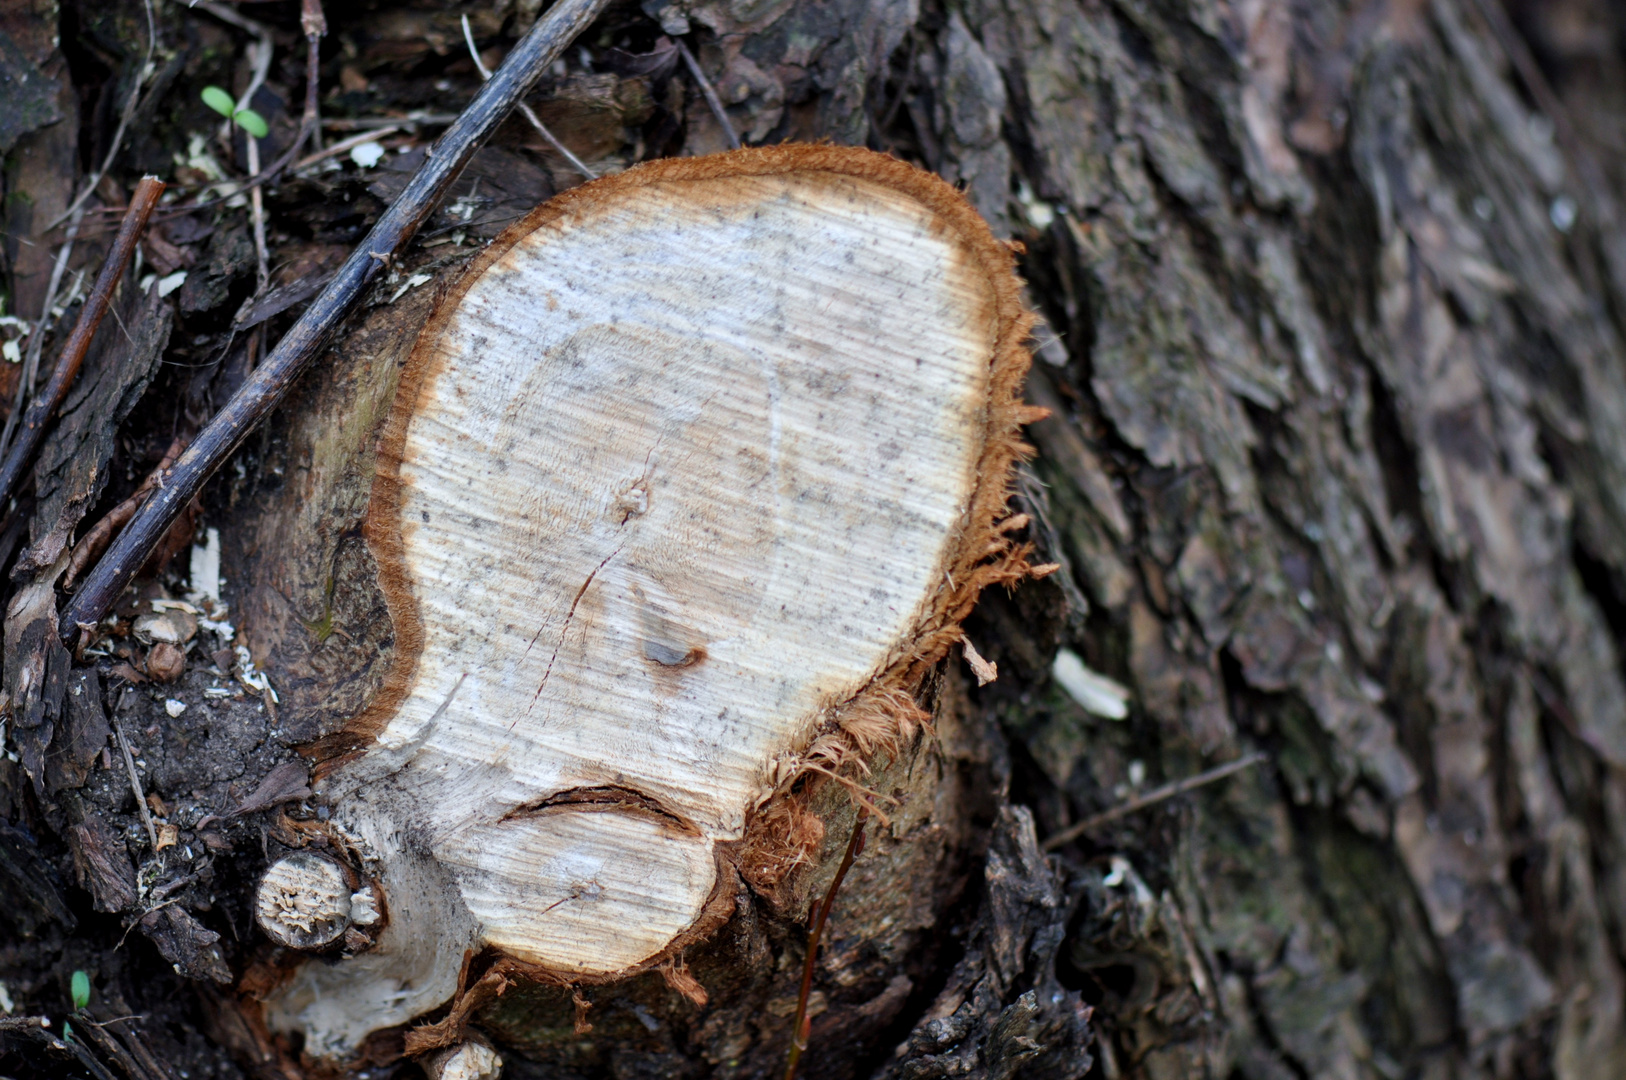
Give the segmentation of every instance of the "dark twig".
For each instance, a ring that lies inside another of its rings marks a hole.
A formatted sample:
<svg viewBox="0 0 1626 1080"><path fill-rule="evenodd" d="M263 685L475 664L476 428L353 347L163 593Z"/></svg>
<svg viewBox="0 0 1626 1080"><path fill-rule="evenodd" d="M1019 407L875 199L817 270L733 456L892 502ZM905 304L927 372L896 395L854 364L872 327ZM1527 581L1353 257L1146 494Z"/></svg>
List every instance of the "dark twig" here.
<svg viewBox="0 0 1626 1080"><path fill-rule="evenodd" d="M1041 846L1044 851L1053 851L1098 827L1207 784L1220 780L1267 760L1268 754L1256 752L1242 758L1181 780L1165 784L1083 820L1047 838Z"/></svg>
<svg viewBox="0 0 1626 1080"><path fill-rule="evenodd" d="M807 943L802 977L792 1031L792 1041L785 1074L786 1080L793 1080L802 1054L806 1048L811 1026L807 1013L811 994L817 951L827 921L841 884L856 858L863 851L865 844L864 834L868 810L860 805L852 834L843 858L822 901L814 910L814 916Z"/></svg>
<svg viewBox="0 0 1626 1080"><path fill-rule="evenodd" d="M487 137L541 78L549 66L607 5L609 0L559 0L509 54L491 80L483 85L463 112L431 149L423 165L318 297L184 453L164 487L147 500L70 601L61 624L66 641L99 621L176 519L213 474L284 397L373 279L403 250Z"/></svg>
<svg viewBox="0 0 1626 1080"><path fill-rule="evenodd" d="M78 373L89 346L109 306L113 293L131 258L149 217L165 187L161 181L149 176L140 180L107 258L60 357L49 382L30 404L0 470L0 508L6 505L44 435L47 422L61 404Z"/></svg>
<svg viewBox="0 0 1626 1080"><path fill-rule="evenodd" d="M680 38L677 43L683 59L691 75L695 80L711 110L721 126L732 149L740 149L741 142L733 127L721 101L710 82L704 74L696 58L686 44Z"/></svg>

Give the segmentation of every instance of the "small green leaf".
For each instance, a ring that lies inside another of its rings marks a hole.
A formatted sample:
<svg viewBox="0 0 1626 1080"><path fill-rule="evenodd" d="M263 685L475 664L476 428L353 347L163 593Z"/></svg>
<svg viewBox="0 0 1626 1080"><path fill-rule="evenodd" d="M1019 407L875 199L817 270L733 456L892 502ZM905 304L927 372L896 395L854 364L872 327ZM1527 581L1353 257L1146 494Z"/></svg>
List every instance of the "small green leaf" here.
<svg viewBox="0 0 1626 1080"><path fill-rule="evenodd" d="M254 110L246 108L235 113L233 119L242 129L254 138L264 138L268 133L268 126L265 120Z"/></svg>
<svg viewBox="0 0 1626 1080"><path fill-rule="evenodd" d="M89 976L84 970L75 970L71 977L71 996L74 1009L79 1010L86 1008L90 1002L91 988Z"/></svg>
<svg viewBox="0 0 1626 1080"><path fill-rule="evenodd" d="M204 88L201 93L201 97L204 103L213 110L225 117L232 117L235 103L232 97L224 90L219 87L211 85Z"/></svg>
<svg viewBox="0 0 1626 1080"><path fill-rule="evenodd" d="M63 1021L63 1041L73 1041L74 1037L70 1022Z"/></svg>

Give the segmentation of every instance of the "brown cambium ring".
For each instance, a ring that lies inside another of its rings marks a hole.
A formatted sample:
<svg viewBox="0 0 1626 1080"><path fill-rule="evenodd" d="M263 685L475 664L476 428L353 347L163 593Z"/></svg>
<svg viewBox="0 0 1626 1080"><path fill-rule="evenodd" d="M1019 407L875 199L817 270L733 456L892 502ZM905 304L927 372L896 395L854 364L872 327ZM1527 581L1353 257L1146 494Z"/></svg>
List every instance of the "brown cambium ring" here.
<svg viewBox="0 0 1626 1080"><path fill-rule="evenodd" d="M651 163L554 198L497 240L445 295L414 348L384 434L367 526L396 633L396 662L378 699L319 751L333 828L389 905L376 948L340 961L306 963L265 1002L271 1028L303 1034L308 1052L343 1058L372 1031L408 1020L453 998L466 952L490 949L508 974L576 984L615 980L662 963L727 920L738 883L767 881L804 855L782 807L797 778L898 746L925 718L915 698L929 669L949 651L981 589L1027 575L1026 547L1009 539L1007 497L1022 424L1036 417L1020 400L1029 325L1010 253L956 191L934 176L864 149L789 146Z"/></svg>

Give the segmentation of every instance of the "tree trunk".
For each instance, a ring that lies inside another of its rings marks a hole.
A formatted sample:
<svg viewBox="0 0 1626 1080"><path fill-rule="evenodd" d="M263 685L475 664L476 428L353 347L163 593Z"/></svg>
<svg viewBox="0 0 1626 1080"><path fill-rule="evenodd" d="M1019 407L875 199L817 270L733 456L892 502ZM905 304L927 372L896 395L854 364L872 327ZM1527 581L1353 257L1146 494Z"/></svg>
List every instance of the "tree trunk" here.
<svg viewBox="0 0 1626 1080"><path fill-rule="evenodd" d="M46 632L69 543L133 490L160 452L235 388L285 313L226 338L254 265L243 208L222 209L212 235L163 234L193 261L179 293L126 298L127 340L109 319L83 377L97 410L67 414L42 455L6 629L11 759L0 764L0 891L21 945L0 955L0 977L19 1011L65 1013L71 972L90 971L101 1016L152 1016L128 1041L198 1075L305 1075L419 1059L489 1040L511 1076L779 1076L790 1048L811 914L830 892L858 828L867 841L834 895L810 993L806 1077L1610 1078L1626 1074L1626 248L1615 193L1626 178L1626 31L1598 0L1317 0L1293 5L1219 0L993 0L916 4L651 2L610 13L535 102L540 118L593 168L726 149L726 134L662 33L685 37L746 143L826 140L888 152L954 181L999 237L1017 241L1036 327L1026 400L1043 407L1011 504L1049 577L985 594L964 634L999 674L979 687L956 649L920 691L932 730L860 769L797 789L809 865L747 882L704 936L656 968L613 982L542 978L459 952L456 992L325 1058L300 1015L301 958L255 930L251 901L265 864L296 848L347 854L300 762L350 751L341 734L382 692L399 641L364 527L382 432L407 355L436 303L483 239L581 176L521 121L510 122L272 423L212 484L190 570L156 568L97 657L56 654ZM322 84L400 101L437 76L470 91L455 12L428 2L395 15L333 6ZM266 194L285 298L343 253L417 160L408 153L284 181ZM231 630L206 617L181 682L140 684L159 640L150 599L200 589L218 549ZM69 6L62 57L37 41L0 61L98 81L115 42L140 60L143 8L101 17ZM227 31L173 5L155 10L185 117ZM60 209L62 121L18 136L7 193ZM12 245L13 297L35 316L49 262ZM523 1L473 19L482 44L506 46L536 7ZM64 1062L39 1041L0 1048L0 1072L40 1076ZM192 118L136 135L133 152L168 168ZM334 971L376 956L365 921L329 950ZM850 783L896 801L885 825L858 817ZM104 106L85 131L104 141L118 110ZM270 83L303 92L297 56ZM45 234L12 205L11 236ZM335 92L323 109L369 111Z"/></svg>

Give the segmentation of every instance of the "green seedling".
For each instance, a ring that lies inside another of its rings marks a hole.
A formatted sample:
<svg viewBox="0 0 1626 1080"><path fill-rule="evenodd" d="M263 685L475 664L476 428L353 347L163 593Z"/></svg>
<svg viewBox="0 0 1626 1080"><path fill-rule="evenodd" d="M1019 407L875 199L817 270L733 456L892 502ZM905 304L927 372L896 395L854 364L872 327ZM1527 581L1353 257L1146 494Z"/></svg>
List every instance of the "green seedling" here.
<svg viewBox="0 0 1626 1080"><path fill-rule="evenodd" d="M71 974L70 987L70 996L72 1005L75 1012L85 1009L89 1003L91 992L91 986L88 973L81 969L77 969ZM73 1034L71 1026L68 1022L64 1021L63 1028L63 1040L73 1040Z"/></svg>
<svg viewBox="0 0 1626 1080"><path fill-rule="evenodd" d="M266 137L269 130L268 125L264 118L251 108L236 109L232 96L219 87L211 85L204 88L200 96L206 105L241 128L249 135L257 139Z"/></svg>

